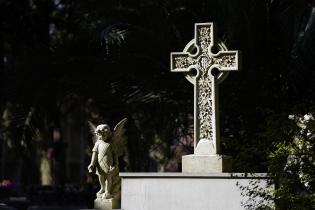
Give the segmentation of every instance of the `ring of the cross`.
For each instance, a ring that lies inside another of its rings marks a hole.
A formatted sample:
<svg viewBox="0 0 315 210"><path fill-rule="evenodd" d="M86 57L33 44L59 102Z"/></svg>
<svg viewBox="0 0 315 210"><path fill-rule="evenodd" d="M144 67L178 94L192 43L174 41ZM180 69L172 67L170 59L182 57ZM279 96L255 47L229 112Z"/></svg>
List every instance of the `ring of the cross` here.
<svg viewBox="0 0 315 210"><path fill-rule="evenodd" d="M199 48L196 46L195 45L195 39L192 39L185 47L183 51L184 52L189 53L191 57L196 57L200 56ZM200 72L196 69L197 70L196 74L192 74L191 72L185 73L185 75L186 79L192 83L194 83L196 77L198 77ZM220 83L228 76L229 72L225 72L219 71L215 77L217 79L218 83ZM219 51L228 51L228 50L225 44L220 40L219 39L215 46L217 47ZM201 56L198 60L200 60L197 62L203 62L202 59L205 56ZM209 56L208 59L211 59ZM192 52L197 51L194 53Z"/></svg>

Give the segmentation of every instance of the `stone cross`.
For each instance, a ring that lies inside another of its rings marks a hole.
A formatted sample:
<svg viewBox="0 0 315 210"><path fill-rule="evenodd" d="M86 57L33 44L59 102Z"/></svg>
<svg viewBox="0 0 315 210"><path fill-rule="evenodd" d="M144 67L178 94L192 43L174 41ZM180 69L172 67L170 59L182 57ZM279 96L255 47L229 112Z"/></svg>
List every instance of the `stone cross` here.
<svg viewBox="0 0 315 210"><path fill-rule="evenodd" d="M185 76L194 86L194 153L202 155L214 155L220 153L219 125L218 110L218 93L217 84L225 79L229 71L234 71L239 69L239 55L238 51L228 51L223 42L215 43L214 30L214 23L197 23L195 26L195 38L188 43L182 52L175 52L171 53L171 72L183 72ZM213 52L214 48L218 49L218 52Z"/></svg>

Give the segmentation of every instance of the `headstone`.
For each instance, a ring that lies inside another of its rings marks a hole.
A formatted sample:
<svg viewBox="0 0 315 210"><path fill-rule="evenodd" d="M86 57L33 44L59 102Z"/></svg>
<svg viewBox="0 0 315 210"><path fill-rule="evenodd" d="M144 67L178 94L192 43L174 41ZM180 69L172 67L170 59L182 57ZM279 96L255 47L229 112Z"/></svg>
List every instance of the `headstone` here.
<svg viewBox="0 0 315 210"><path fill-rule="evenodd" d="M225 45L221 42L215 43L213 27L213 23L200 23L195 25L195 37L192 41L188 43L183 52L171 54L171 70L174 72L183 72L188 80L194 85L194 155L182 156L182 173L119 173L122 180L121 208L125 210L158 210L162 209L183 210L239 210L248 209L249 205L252 209L265 209L266 206L272 206L274 202L265 199L263 195L268 195L274 191L274 185L269 184L271 178L266 174L222 173L230 170L230 162L228 157L220 154L220 147L218 115L218 93L217 84L224 80L229 71L236 71L239 67L239 53L236 51L228 51ZM212 48L216 46L220 50L216 53L212 52ZM256 188L260 190L257 194L254 193ZM248 192L247 188L253 188L254 190Z"/></svg>
<svg viewBox="0 0 315 210"><path fill-rule="evenodd" d="M188 43L182 52L171 53L171 72L183 72L185 76L194 86L194 155L182 156L182 172L187 173L198 173L225 172L230 170L231 166L231 162L229 157L220 154L219 116L218 115L218 84L224 80L230 71L235 71L239 69L239 51L228 51L223 42L215 43L214 28L214 23L199 23L195 25L195 38Z"/></svg>

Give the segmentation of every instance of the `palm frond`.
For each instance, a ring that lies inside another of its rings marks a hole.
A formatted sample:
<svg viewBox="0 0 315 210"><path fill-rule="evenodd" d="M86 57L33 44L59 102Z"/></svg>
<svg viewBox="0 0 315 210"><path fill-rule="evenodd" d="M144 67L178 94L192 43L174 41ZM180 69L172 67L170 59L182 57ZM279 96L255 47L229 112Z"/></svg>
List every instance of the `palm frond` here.
<svg viewBox="0 0 315 210"><path fill-rule="evenodd" d="M106 55L110 55L114 47L121 47L124 43L130 31L130 26L129 24L119 23L118 24L114 24L107 27L101 32L101 45L104 46L106 54Z"/></svg>

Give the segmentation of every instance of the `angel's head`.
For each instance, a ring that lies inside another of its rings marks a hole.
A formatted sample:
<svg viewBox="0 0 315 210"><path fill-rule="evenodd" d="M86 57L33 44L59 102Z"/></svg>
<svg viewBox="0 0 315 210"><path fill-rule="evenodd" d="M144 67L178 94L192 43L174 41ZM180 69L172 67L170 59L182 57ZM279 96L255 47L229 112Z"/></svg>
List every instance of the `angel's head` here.
<svg viewBox="0 0 315 210"><path fill-rule="evenodd" d="M104 141L108 141L110 139L111 133L110 127L106 124L101 124L97 126L95 130L95 133L98 138Z"/></svg>

